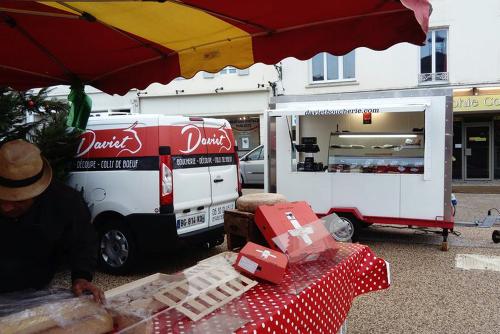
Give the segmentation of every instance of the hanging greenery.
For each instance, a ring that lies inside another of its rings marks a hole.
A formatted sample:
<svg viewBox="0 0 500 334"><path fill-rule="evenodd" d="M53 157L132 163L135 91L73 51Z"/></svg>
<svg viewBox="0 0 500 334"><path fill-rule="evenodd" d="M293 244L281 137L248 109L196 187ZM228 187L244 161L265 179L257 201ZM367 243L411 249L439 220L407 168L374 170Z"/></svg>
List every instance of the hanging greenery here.
<svg viewBox="0 0 500 334"><path fill-rule="evenodd" d="M0 142L8 141L17 138L25 138L27 134L34 125L26 124L27 106L22 93L11 90L7 88L0 88Z"/></svg>
<svg viewBox="0 0 500 334"><path fill-rule="evenodd" d="M52 165L54 178L65 182L71 166L71 161L75 154L79 141L80 130L73 128L68 128L66 124L69 110L69 106L67 102L48 97L49 89L42 89L37 92L21 92L12 90L8 88L0 88L0 144L15 139L25 139L37 145ZM27 122L28 117L32 118L32 122Z"/></svg>

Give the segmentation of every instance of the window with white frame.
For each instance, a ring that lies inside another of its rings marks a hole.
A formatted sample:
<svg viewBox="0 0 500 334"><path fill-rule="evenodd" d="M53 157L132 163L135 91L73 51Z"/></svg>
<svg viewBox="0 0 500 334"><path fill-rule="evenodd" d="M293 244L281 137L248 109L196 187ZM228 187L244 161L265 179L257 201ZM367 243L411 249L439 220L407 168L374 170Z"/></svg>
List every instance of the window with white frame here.
<svg viewBox="0 0 500 334"><path fill-rule="evenodd" d="M238 69L234 67L230 66L228 66L223 69L217 73L215 74L207 72L203 72L203 78L214 78L215 76L233 74L237 74L240 76L244 76L249 75L249 68L243 69Z"/></svg>
<svg viewBox="0 0 500 334"><path fill-rule="evenodd" d="M227 67L226 67L219 72L219 74L223 75L226 74L235 74L237 73L237 69L234 67L229 66Z"/></svg>
<svg viewBox="0 0 500 334"><path fill-rule="evenodd" d="M448 70L448 29L436 29L428 32L426 43L420 50L420 71L419 82L449 81Z"/></svg>
<svg viewBox="0 0 500 334"><path fill-rule="evenodd" d="M327 82L345 80L351 80L355 79L355 52L354 50L343 56L334 56L325 52L318 54L311 59L311 82L315 83L318 82Z"/></svg>

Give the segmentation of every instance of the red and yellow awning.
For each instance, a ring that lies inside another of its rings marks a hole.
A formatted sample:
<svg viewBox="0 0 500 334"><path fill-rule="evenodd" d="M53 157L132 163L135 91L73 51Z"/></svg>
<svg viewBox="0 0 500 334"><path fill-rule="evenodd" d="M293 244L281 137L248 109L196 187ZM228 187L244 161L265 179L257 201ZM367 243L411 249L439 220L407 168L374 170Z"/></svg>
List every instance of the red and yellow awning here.
<svg viewBox="0 0 500 334"><path fill-rule="evenodd" d="M284 0L262 0L244 1L240 0L136 1L64 1L53 2L37 1L0 1L0 85L21 89L79 82L91 85L109 93L123 94L132 88L144 88L153 82L167 83L179 76L190 78L199 71L215 72L229 65L243 69L257 62L273 64L286 57L292 56L301 59L307 59L322 51L340 55L362 46L377 50L383 50L397 43L406 42L421 45L425 41L430 11L429 0L326 0L309 2Z"/></svg>

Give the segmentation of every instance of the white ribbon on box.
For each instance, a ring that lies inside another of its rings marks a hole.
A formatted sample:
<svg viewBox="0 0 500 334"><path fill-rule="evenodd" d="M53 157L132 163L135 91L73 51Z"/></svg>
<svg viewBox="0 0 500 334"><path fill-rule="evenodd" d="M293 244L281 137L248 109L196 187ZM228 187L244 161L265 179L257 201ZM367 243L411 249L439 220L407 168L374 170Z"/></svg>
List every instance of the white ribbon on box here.
<svg viewBox="0 0 500 334"><path fill-rule="evenodd" d="M261 257L265 259L266 259L271 256L271 257L276 258L276 256L272 254L269 250L255 250L260 253L261 253Z"/></svg>
<svg viewBox="0 0 500 334"><path fill-rule="evenodd" d="M294 228L295 229L288 230L288 232L291 236L296 237L300 237L307 245L311 245L312 241L308 234L313 234L314 232L313 228L309 226L308 227L304 227L297 221L292 212L287 212L285 213L288 219Z"/></svg>

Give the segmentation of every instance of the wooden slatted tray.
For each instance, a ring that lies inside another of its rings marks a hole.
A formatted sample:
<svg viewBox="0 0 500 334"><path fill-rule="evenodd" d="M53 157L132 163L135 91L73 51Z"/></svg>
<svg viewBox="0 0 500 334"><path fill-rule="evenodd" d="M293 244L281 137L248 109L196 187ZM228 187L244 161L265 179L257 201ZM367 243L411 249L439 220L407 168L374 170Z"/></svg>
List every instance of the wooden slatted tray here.
<svg viewBox="0 0 500 334"><path fill-rule="evenodd" d="M210 267L194 276L188 278L180 282L171 285L167 288L155 295L155 299L166 305L170 308L175 308L195 322L239 296L257 284L258 283L238 273L231 267Z"/></svg>
<svg viewBox="0 0 500 334"><path fill-rule="evenodd" d="M187 269L176 275L154 274L105 292L107 299L115 303L117 307L128 309L133 307L138 308L137 313L141 313L141 306L148 307L144 311L152 312L167 307L167 311L174 308L194 321L200 319L246 292L258 283L240 274L232 267L238 254L231 252L224 252L201 261L196 265ZM126 299L122 303L121 299Z"/></svg>

